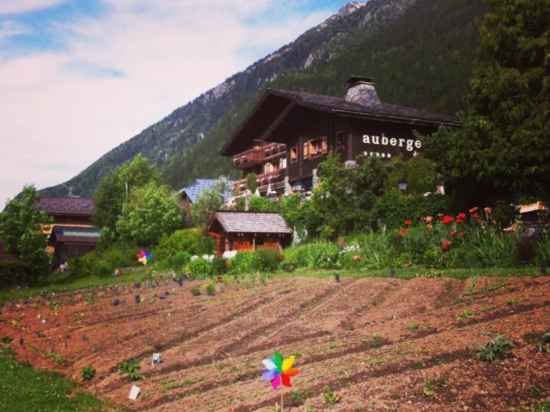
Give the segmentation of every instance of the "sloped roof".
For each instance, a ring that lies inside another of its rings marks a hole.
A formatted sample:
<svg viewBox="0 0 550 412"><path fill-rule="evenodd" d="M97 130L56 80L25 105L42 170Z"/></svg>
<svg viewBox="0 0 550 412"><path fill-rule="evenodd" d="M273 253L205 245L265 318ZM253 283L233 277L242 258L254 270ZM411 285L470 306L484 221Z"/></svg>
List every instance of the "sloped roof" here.
<svg viewBox="0 0 550 412"><path fill-rule="evenodd" d="M293 91L281 89L268 89L260 99L251 115L242 123L240 128L234 133L222 149L221 153L225 155L234 155L250 145L254 139L259 139L263 133L280 114L291 105L336 115L349 116L380 121L388 121L411 124L421 124L437 126L443 125L456 127L460 125L458 118L451 115L428 112L404 106L384 103L365 105L349 102L344 98L298 91ZM270 140L268 135L265 140Z"/></svg>
<svg viewBox="0 0 550 412"><path fill-rule="evenodd" d="M393 118L405 120L413 120L437 123L447 123L458 124L458 119L454 116L424 111L405 106L383 103L367 106L349 102L342 97L337 97L325 95L321 95L305 92L292 91L279 89L269 90L272 94L289 98L299 104L323 111L332 112L345 112L385 118Z"/></svg>
<svg viewBox="0 0 550 412"><path fill-rule="evenodd" d="M80 227L57 225L53 230L50 241L54 241L54 240L58 242L69 243L73 242L78 243L90 243L94 244L98 242L101 234L100 230L94 227Z"/></svg>
<svg viewBox="0 0 550 412"><path fill-rule="evenodd" d="M179 193L185 193L193 204L197 201L203 191L213 189L220 179L197 179L194 184L186 187L180 190ZM229 190L223 194L225 202L228 202L232 196L232 192ZM232 188L233 182L228 180L227 182L229 187Z"/></svg>
<svg viewBox="0 0 550 412"><path fill-rule="evenodd" d="M215 214L212 222L218 221L226 233L254 233L277 234L292 234L292 230L281 215L276 213L237 212L229 212L220 211Z"/></svg>
<svg viewBox="0 0 550 412"><path fill-rule="evenodd" d="M56 198L50 197L43 197L38 200L37 207L50 215L64 215L87 216L92 216L95 210L95 205L94 200L90 198L72 197L60 197Z"/></svg>

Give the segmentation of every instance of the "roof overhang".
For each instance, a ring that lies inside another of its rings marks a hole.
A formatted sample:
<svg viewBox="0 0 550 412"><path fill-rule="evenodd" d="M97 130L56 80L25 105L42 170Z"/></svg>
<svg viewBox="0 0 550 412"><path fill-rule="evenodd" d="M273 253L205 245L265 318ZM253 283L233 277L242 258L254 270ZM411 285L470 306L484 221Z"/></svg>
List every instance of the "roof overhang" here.
<svg viewBox="0 0 550 412"><path fill-rule="evenodd" d="M221 155L230 156L238 154L250 148L254 143L268 141L287 143L272 136L274 131L278 129L292 113L294 109L299 107L318 112L344 117L351 117L361 119L412 125L429 126L460 127L460 122L455 117L441 115L441 119L427 119L412 115L404 116L376 111L354 104L345 103L345 107L338 107L334 105L322 103L314 103L300 97L300 92L268 89L258 101L252 112L232 135L221 151ZM307 94L311 97L316 95ZM327 96L318 96L322 98Z"/></svg>

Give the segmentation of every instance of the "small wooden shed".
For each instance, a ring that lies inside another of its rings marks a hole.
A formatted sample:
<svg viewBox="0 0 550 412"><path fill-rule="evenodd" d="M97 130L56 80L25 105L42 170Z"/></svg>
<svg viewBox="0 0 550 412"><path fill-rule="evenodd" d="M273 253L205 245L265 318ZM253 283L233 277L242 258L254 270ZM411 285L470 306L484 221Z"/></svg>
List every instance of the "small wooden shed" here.
<svg viewBox="0 0 550 412"><path fill-rule="evenodd" d="M216 242L216 254L220 256L227 251L253 251L259 248L266 248L280 250L291 243L292 239L292 230L281 215L276 213L239 212L227 211L218 211L212 218L208 227L208 233Z"/></svg>

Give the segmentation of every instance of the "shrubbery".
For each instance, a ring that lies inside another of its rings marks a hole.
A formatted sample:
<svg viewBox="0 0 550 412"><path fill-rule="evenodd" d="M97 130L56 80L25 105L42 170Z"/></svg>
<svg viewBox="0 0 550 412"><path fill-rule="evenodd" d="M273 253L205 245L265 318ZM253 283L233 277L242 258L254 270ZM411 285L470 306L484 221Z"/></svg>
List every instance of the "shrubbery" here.
<svg viewBox="0 0 550 412"><path fill-rule="evenodd" d="M11 287L17 285L26 285L31 283L34 279L31 267L25 263L20 261L16 261L12 262L0 262L0 288L4 288Z"/></svg>
<svg viewBox="0 0 550 412"><path fill-rule="evenodd" d="M340 252L340 248L334 243L326 241L319 241L296 246L285 250L284 255L285 261L298 267L305 267L319 269L329 269L338 267L338 260Z"/></svg>
<svg viewBox="0 0 550 412"><path fill-rule="evenodd" d="M166 235L161 238L158 245L154 250L154 255L159 263L159 268L170 269L178 269L188 263L192 255L196 255L200 256L213 253L214 247L214 241L210 237L206 236L198 229L185 229L176 231L170 235Z"/></svg>
<svg viewBox="0 0 550 412"><path fill-rule="evenodd" d="M121 268L135 266L139 265L136 259L136 255L139 248L137 246L120 243L116 243L105 249L100 249L93 251L78 258L69 260L69 269L76 275L81 276L86 275L105 276L112 275L117 268Z"/></svg>

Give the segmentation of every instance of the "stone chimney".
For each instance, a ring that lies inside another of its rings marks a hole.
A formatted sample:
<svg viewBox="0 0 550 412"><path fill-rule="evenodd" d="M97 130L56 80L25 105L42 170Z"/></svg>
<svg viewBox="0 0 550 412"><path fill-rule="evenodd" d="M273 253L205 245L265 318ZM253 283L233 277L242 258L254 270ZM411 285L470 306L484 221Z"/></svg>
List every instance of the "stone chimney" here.
<svg viewBox="0 0 550 412"><path fill-rule="evenodd" d="M358 104L364 106L372 106L382 104L377 94L374 80L371 78L356 76L352 76L346 83L346 89L345 100L348 102Z"/></svg>

